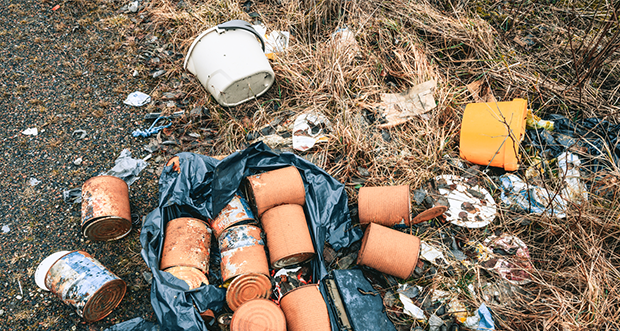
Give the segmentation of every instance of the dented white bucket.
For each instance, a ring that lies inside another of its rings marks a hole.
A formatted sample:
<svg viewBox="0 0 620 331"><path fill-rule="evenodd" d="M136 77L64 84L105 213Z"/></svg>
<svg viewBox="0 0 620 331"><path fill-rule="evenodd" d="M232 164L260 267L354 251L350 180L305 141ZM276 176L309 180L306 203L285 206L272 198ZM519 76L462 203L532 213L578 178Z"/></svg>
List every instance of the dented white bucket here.
<svg viewBox="0 0 620 331"><path fill-rule="evenodd" d="M259 96L266 92L273 83L275 75L264 52L264 42L262 38L252 27L249 23L239 20L234 20L219 25L203 32L193 42L184 61L184 68L196 76L201 83L222 106L234 106Z"/></svg>

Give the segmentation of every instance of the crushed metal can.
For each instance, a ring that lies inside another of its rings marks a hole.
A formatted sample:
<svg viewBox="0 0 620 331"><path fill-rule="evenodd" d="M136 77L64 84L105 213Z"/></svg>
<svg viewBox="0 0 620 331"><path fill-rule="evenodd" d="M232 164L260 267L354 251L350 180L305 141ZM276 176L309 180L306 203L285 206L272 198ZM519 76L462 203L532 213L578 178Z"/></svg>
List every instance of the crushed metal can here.
<svg viewBox="0 0 620 331"><path fill-rule="evenodd" d="M96 176L86 181L82 187L82 196L81 223L83 235L90 240L101 241L108 241L120 239L130 233L132 227L128 188L127 184L123 180L113 176Z"/></svg>
<svg viewBox="0 0 620 331"><path fill-rule="evenodd" d="M87 322L93 322L101 320L113 311L121 301L126 291L126 283L114 274L86 252L82 251L73 251L60 254L53 254L40 263L34 278L43 277L45 287L43 289L51 291L65 303L75 307L77 314Z"/></svg>

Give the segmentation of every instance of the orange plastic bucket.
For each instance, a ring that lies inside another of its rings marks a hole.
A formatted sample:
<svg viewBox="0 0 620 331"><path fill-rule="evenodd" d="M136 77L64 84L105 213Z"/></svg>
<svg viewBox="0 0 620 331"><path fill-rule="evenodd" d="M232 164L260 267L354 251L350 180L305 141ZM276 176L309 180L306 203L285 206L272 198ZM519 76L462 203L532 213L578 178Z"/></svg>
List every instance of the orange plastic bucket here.
<svg viewBox="0 0 620 331"><path fill-rule="evenodd" d="M523 99L515 99L509 102L473 103L467 105L464 112L461 128L460 141L460 156L464 159L476 164L503 168L507 171L514 171L519 169L519 146L523 138L525 131L527 111L527 101Z"/></svg>

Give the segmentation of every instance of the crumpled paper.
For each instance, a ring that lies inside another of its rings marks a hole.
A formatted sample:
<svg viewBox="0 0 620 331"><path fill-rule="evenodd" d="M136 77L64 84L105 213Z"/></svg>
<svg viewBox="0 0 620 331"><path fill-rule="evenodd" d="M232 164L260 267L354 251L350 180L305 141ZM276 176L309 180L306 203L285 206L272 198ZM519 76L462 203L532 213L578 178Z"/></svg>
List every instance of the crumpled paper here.
<svg viewBox="0 0 620 331"><path fill-rule="evenodd" d="M125 104L132 106L138 107L142 106L151 102L151 98L149 95L139 91L135 91L127 96L127 97L124 101Z"/></svg>
<svg viewBox="0 0 620 331"><path fill-rule="evenodd" d="M332 125L330 121L324 115L314 111L302 114L297 117L294 123L293 134L293 149L300 151L306 151L313 147L316 143L329 140L326 134L331 129Z"/></svg>
<svg viewBox="0 0 620 331"><path fill-rule="evenodd" d="M388 93L381 94L381 103L376 105L379 109L379 113L386 122L379 124L379 128L390 128L405 123L414 116L421 115L435 108L436 104L435 100L433 96L433 92L437 85L435 79L417 85L402 93Z"/></svg>

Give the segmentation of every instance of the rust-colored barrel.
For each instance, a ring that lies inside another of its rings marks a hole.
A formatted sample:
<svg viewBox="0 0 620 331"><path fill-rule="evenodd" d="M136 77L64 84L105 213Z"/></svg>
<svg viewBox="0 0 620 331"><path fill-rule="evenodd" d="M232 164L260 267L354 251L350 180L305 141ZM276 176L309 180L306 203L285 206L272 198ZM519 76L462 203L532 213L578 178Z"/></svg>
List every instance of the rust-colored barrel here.
<svg viewBox="0 0 620 331"><path fill-rule="evenodd" d="M305 331L309 330L318 331L331 331L331 326L328 312L326 304L320 291L317 284L309 284L297 288L289 292L281 299L280 304L282 310L286 318L287 331Z"/></svg>
<svg viewBox="0 0 620 331"><path fill-rule="evenodd" d="M195 267L204 273L208 273L211 236L211 230L206 223L198 219L190 218L178 218L168 222L165 233L164 244L161 257L160 268L162 270L177 266Z"/></svg>
<svg viewBox="0 0 620 331"><path fill-rule="evenodd" d="M422 212L412 219L411 224L417 224L426 221L428 221L441 215L446 212L448 208L445 206L440 205L433 207L426 210Z"/></svg>
<svg viewBox="0 0 620 331"><path fill-rule="evenodd" d="M230 327L230 331L286 331L286 320L283 312L274 302L264 299L255 299L245 303L238 308L233 315Z"/></svg>
<svg viewBox="0 0 620 331"><path fill-rule="evenodd" d="M379 271L404 279L409 278L415 269L419 257L420 247L420 240L418 237L376 224L370 223L366 229L358 255L357 264L371 267Z"/></svg>
<svg viewBox="0 0 620 331"><path fill-rule="evenodd" d="M390 227L399 224L410 225L411 215L410 193L408 184L398 186L370 187L364 187L360 188L358 198L358 212L360 224L365 225L372 222L378 224Z"/></svg>
<svg viewBox="0 0 620 331"><path fill-rule="evenodd" d="M261 219L261 223L266 236L266 240L270 255L270 261L273 268L277 269L292 265L301 263L310 259L315 255L315 252L303 208L301 205L285 204L270 209L265 212Z"/></svg>
<svg viewBox="0 0 620 331"><path fill-rule="evenodd" d="M57 260L49 269L45 277L45 284L47 288L64 302L75 307L79 316L83 317L86 322L94 322L102 319L112 312L122 300L126 291L126 283L110 271L99 262L87 253L82 251L72 251Z"/></svg>
<svg viewBox="0 0 620 331"><path fill-rule="evenodd" d="M220 212L216 218L212 220L210 224L216 238L218 238L224 230L236 224L256 224L257 222L246 200L236 193L231 200Z"/></svg>
<svg viewBox="0 0 620 331"><path fill-rule="evenodd" d="M229 308L234 311L245 302L258 298L267 298L270 296L272 287L270 279L266 275L258 273L249 273L235 277L227 288L226 299Z"/></svg>
<svg viewBox="0 0 620 331"><path fill-rule="evenodd" d="M89 179L82 185L82 202L81 221L83 235L90 240L105 241L120 239L128 234L131 230L131 215L129 199L128 186L123 180L113 176L98 176Z"/></svg>
<svg viewBox="0 0 620 331"><path fill-rule="evenodd" d="M257 216L261 217L264 212L276 206L283 204L293 204L304 205L305 201L305 187L301 176L297 168L293 166L287 167L247 177L245 186L246 196L255 207Z"/></svg>
<svg viewBox="0 0 620 331"><path fill-rule="evenodd" d="M204 273L200 270L193 267L177 266L165 269L164 271L171 274L177 278L186 282L190 290L200 287L204 284L209 285L208 279Z"/></svg>
<svg viewBox="0 0 620 331"><path fill-rule="evenodd" d="M221 272L224 283L227 283L235 277L242 274L257 273L269 275L269 268L260 228L253 225L238 225L226 229L221 235L219 239L219 244L221 255Z"/></svg>

